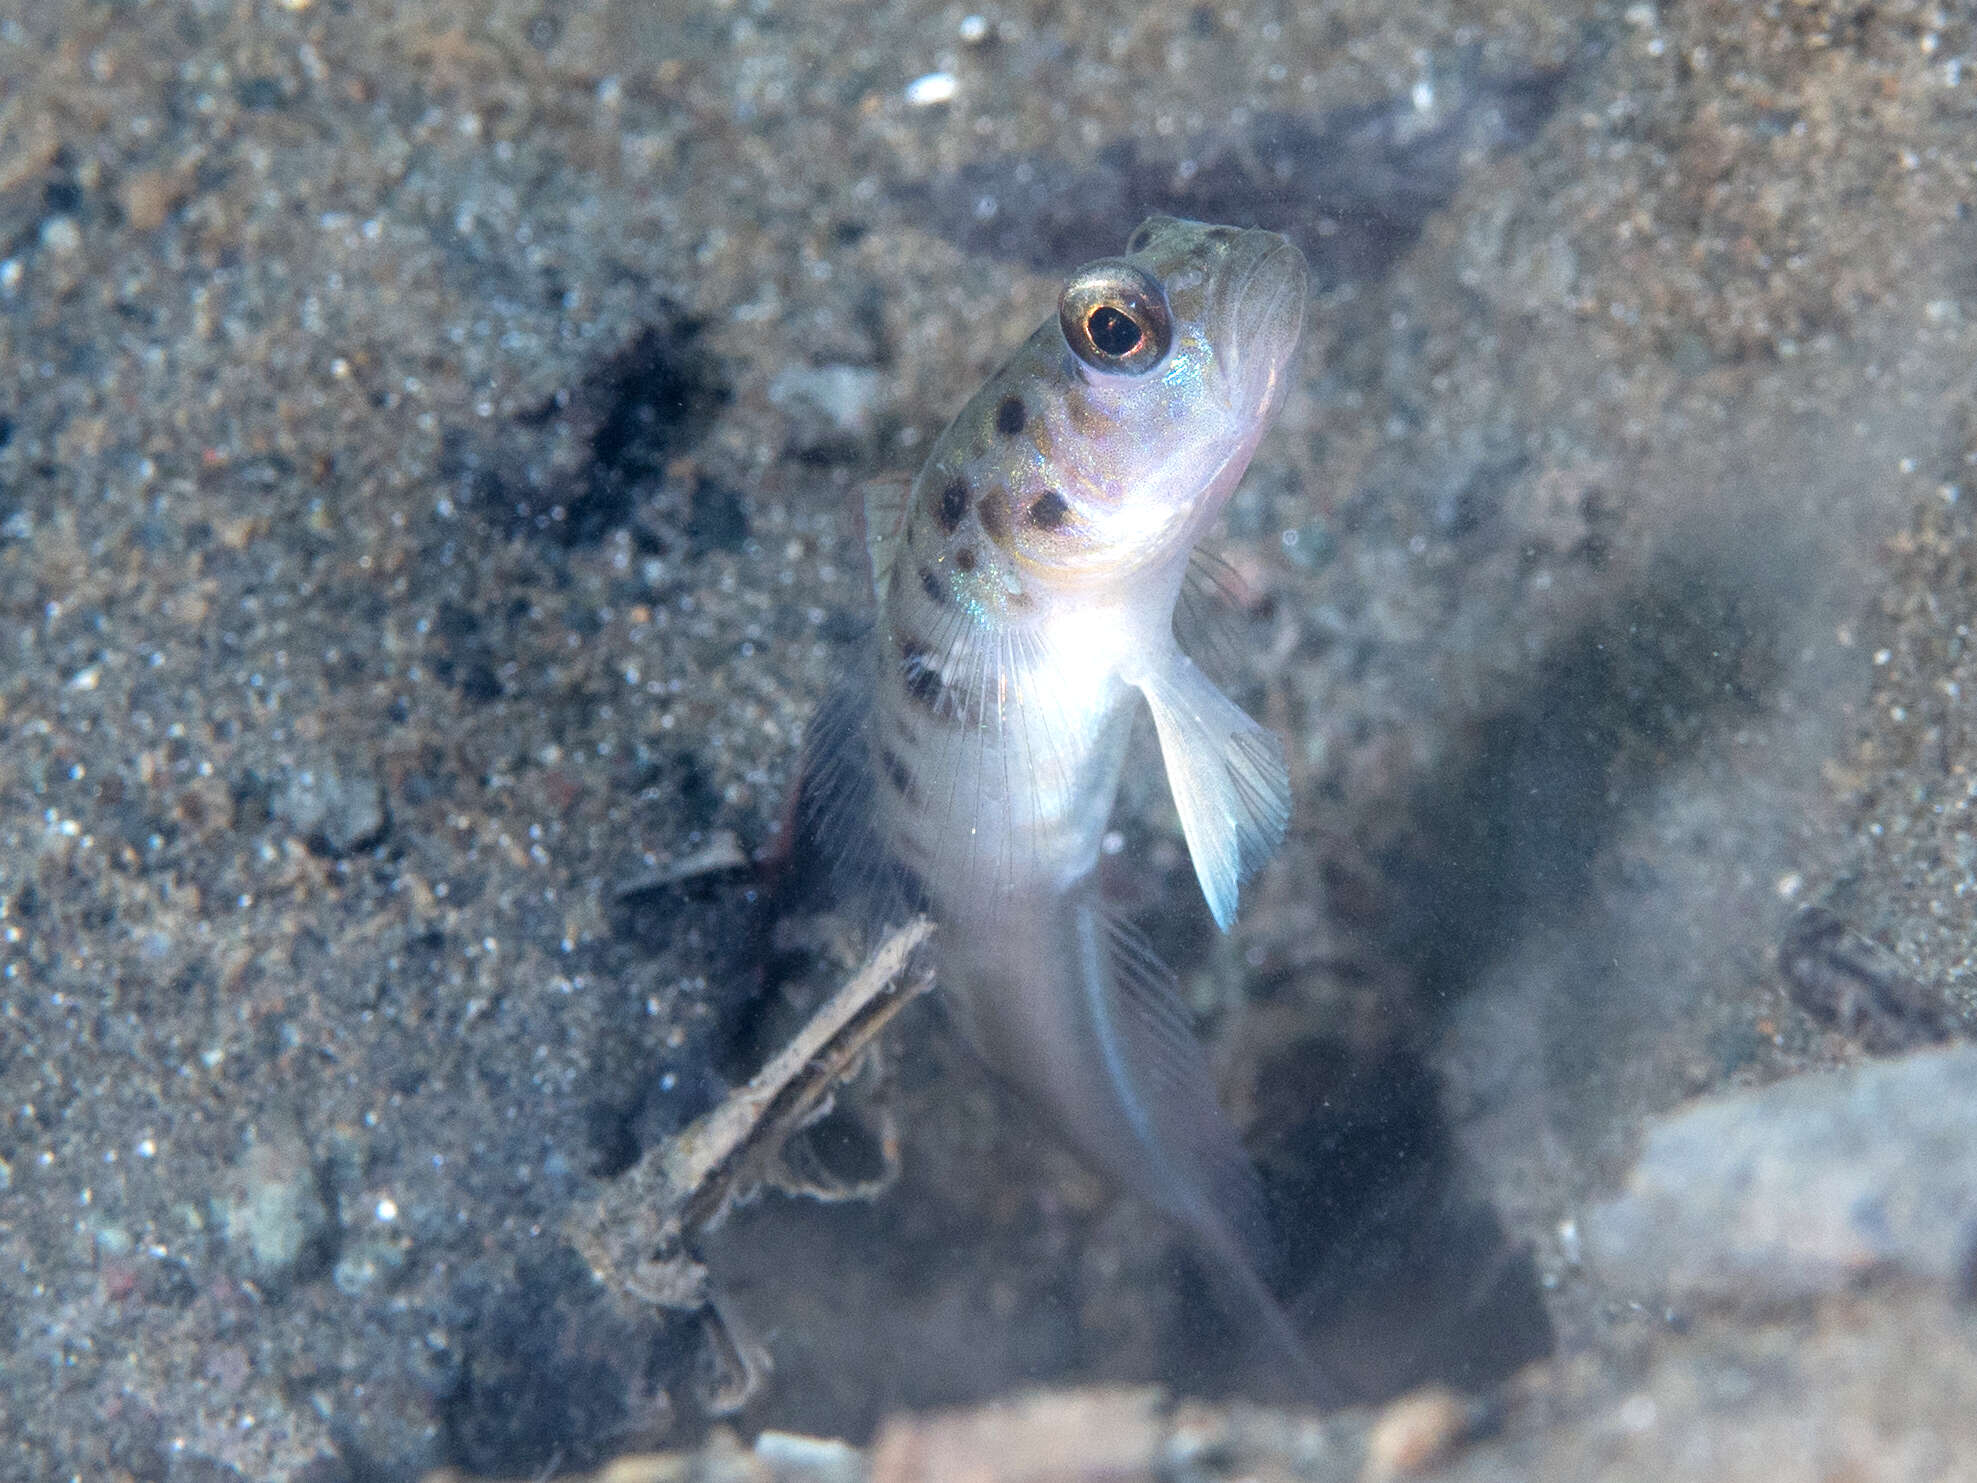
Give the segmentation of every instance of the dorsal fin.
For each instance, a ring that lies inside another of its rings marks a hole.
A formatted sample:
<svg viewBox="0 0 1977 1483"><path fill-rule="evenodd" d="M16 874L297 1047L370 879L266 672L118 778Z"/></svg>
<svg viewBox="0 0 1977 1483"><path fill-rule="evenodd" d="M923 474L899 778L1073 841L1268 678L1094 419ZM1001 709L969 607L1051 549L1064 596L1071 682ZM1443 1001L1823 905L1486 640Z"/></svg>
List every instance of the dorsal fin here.
<svg viewBox="0 0 1977 1483"><path fill-rule="evenodd" d="M792 845L821 870L820 882L833 906L852 909L872 931L899 923L926 905L920 884L887 847L876 826L871 726L873 678L870 664L858 664L828 696L806 730L794 812L798 838Z"/></svg>
<svg viewBox="0 0 1977 1483"><path fill-rule="evenodd" d="M911 480L895 476L867 480L863 487L863 517L865 541L876 601L883 605L895 558L903 543L900 537L913 487Z"/></svg>

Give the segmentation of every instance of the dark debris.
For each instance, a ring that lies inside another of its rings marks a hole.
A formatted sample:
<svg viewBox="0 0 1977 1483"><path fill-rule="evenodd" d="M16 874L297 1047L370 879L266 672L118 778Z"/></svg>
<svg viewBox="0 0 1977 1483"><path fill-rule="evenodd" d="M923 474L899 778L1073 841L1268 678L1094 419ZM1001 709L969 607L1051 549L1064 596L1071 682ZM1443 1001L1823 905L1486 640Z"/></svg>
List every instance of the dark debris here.
<svg viewBox="0 0 1977 1483"><path fill-rule="evenodd" d="M730 394L726 379L699 341L701 323L662 298L646 324L624 347L594 363L577 383L518 413L498 436L484 441L457 428L447 435L447 472L463 496L462 502L511 538L546 536L564 547L590 546L614 530L633 524L641 503L659 489L675 460L690 453ZM737 500L714 489L706 507L687 514L685 535L698 548L732 549L746 535L746 520ZM565 444L583 453L575 467L556 450Z"/></svg>
<svg viewBox="0 0 1977 1483"><path fill-rule="evenodd" d="M1950 1039L1949 1009L1942 993L1912 976L1894 952L1866 937L1829 909L1815 905L1802 908L1791 920L1778 949L1778 963L1794 1001L1822 1024L1854 1039L1873 1054L1889 1054Z"/></svg>

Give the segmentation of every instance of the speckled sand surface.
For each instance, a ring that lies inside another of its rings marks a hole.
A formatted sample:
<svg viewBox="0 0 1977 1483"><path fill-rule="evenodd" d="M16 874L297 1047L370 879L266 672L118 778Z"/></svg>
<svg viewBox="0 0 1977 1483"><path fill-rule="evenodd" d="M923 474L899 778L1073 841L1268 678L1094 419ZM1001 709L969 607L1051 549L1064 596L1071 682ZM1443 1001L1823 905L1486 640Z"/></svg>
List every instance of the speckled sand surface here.
<svg viewBox="0 0 1977 1483"><path fill-rule="evenodd" d="M405 1480L442 1463L517 1477L698 1437L699 1329L599 1289L560 1233L573 1205L745 1075L843 965L744 868L672 878L709 844L772 853L805 719L856 648L867 592L853 506L860 479L907 471L954 406L1051 307L1054 274L1160 206L1292 229L1320 269L1300 378L1232 510L1224 553L1248 584L1233 687L1291 741L1295 836L1228 943L1213 942L1157 783L1129 788L1116 881L1180 965L1280 1207L1291 1291L1322 1352L1373 1400L1432 1376L1486 1389L1550 1350L1465 1478L1944 1478L1977 1471L1972 1293L1900 1282L1755 1316L1668 1308L1579 1267L1576 1218L1621 1181L1647 1121L1694 1095L1812 1072L1977 1023L1971 620L1977 553L1977 41L1967 7L1916 1L1251 5L811 3L426 4L385 0L0 0L0 1478ZM917 1005L891 1039L905 1173L876 1203L760 1200L709 1245L718 1281L778 1372L740 1421L864 1439L891 1410L984 1401L1020 1384L1143 1379L1222 1391L1235 1350L1158 1230L1054 1151ZM1775 950L1808 903L1880 949L1786 979ZM1902 980L1889 1009L1862 960Z"/></svg>

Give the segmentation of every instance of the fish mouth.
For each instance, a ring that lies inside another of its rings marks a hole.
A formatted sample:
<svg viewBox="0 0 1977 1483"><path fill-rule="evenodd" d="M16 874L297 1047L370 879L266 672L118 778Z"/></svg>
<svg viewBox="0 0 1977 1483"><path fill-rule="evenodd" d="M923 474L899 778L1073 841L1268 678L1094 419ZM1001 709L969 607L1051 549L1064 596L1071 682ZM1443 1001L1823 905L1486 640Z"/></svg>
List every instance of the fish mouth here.
<svg viewBox="0 0 1977 1483"><path fill-rule="evenodd" d="M1231 414L1241 417L1270 415L1284 394L1287 369L1300 336L1308 290L1308 271L1303 254L1287 239L1273 232L1250 228L1232 245L1223 267L1223 329L1218 337L1217 359L1223 368L1224 395Z"/></svg>

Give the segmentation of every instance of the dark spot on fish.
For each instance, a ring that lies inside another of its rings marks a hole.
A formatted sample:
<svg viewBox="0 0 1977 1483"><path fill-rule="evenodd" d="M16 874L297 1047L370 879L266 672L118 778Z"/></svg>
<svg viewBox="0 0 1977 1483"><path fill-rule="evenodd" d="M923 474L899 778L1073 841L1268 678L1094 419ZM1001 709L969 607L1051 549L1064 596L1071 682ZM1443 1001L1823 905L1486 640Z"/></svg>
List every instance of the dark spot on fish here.
<svg viewBox="0 0 1977 1483"><path fill-rule="evenodd" d="M888 781L899 795L911 804L918 802L915 780L905 763L890 748L882 748L880 755L881 764Z"/></svg>
<svg viewBox="0 0 1977 1483"><path fill-rule="evenodd" d="M1056 530L1062 525L1068 512L1067 503L1056 490L1047 490L1033 501L1028 508L1027 517L1032 526L1045 530Z"/></svg>
<svg viewBox="0 0 1977 1483"><path fill-rule="evenodd" d="M945 606L950 599L945 587L931 568L921 567L918 574L923 590L929 599L937 606Z"/></svg>
<svg viewBox="0 0 1977 1483"><path fill-rule="evenodd" d="M1010 518L1006 491L997 490L982 498L977 504L977 516L986 535L997 545L1005 545L1010 531Z"/></svg>
<svg viewBox="0 0 1977 1483"><path fill-rule="evenodd" d="M968 485L964 479L958 477L949 481L942 491L939 508L939 519L944 530L952 535L967 513L970 498Z"/></svg>
<svg viewBox="0 0 1977 1483"><path fill-rule="evenodd" d="M977 563L977 556L974 547L964 545L956 550L954 556L955 566L964 573L970 573L975 570Z"/></svg>
<svg viewBox="0 0 1977 1483"><path fill-rule="evenodd" d="M915 640L908 639L901 642L901 673L908 695L924 708L932 712L938 705L944 688L942 679L932 663L931 651Z"/></svg>
<svg viewBox="0 0 1977 1483"><path fill-rule="evenodd" d="M996 417L996 430L1006 436L1013 436L1022 432L1026 424L1026 409L1020 397L1012 395L1002 399L997 408Z"/></svg>

